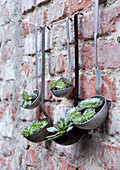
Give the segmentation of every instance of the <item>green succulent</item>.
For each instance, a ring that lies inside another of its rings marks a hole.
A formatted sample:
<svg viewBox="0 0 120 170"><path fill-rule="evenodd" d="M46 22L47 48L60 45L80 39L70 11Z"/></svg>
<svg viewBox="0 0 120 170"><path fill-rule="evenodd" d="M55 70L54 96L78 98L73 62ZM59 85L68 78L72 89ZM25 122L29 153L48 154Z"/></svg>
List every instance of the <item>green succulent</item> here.
<svg viewBox="0 0 120 170"><path fill-rule="evenodd" d="M48 85L48 89L51 90L53 89L55 85L55 81L51 81Z"/></svg>
<svg viewBox="0 0 120 170"><path fill-rule="evenodd" d="M98 98L89 98L91 99L87 99L83 101L79 104L79 107L83 109L92 108L96 108L102 105L103 103L103 101Z"/></svg>
<svg viewBox="0 0 120 170"><path fill-rule="evenodd" d="M89 120L93 117L95 116L95 109L91 108L87 109L86 109L83 114L82 117L83 115L83 121L85 122Z"/></svg>
<svg viewBox="0 0 120 170"><path fill-rule="evenodd" d="M53 140L61 136L62 136L67 132L71 131L73 127L72 125L74 124L71 122L70 123L68 119L60 118L60 120L55 123L53 127L47 128L48 131L56 134L48 136L47 137L48 140Z"/></svg>
<svg viewBox="0 0 120 170"><path fill-rule="evenodd" d="M27 92L28 91L23 91L23 93L19 95L19 99L18 100L21 104L22 107L30 106L32 104L33 100L35 100L37 98L37 94L36 94L33 92L32 91L29 95Z"/></svg>
<svg viewBox="0 0 120 170"><path fill-rule="evenodd" d="M67 86L67 87L71 85L71 83L69 79L65 78L65 83Z"/></svg>
<svg viewBox="0 0 120 170"><path fill-rule="evenodd" d="M56 83L56 87L57 89L61 89L65 88L65 84L62 80L58 80Z"/></svg>
<svg viewBox="0 0 120 170"><path fill-rule="evenodd" d="M46 120L42 121L44 120L40 121L33 122L27 127L22 131L22 135L25 137L31 136L33 134L37 132L41 129L45 127L46 126L48 122Z"/></svg>

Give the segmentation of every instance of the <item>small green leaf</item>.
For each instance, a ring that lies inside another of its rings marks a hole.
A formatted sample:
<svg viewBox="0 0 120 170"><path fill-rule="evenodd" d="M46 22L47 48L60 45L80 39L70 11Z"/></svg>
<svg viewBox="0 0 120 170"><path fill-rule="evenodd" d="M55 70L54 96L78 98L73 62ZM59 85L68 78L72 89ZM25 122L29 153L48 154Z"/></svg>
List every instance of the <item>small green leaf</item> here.
<svg viewBox="0 0 120 170"><path fill-rule="evenodd" d="M50 127L46 129L48 130L46 131L51 132L57 132L59 130L54 127Z"/></svg>

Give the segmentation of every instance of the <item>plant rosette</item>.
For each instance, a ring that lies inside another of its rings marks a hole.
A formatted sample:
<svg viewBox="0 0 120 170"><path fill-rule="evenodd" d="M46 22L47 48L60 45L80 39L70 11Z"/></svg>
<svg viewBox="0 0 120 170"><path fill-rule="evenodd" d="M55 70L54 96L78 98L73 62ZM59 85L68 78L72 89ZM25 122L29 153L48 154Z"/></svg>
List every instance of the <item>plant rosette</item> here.
<svg viewBox="0 0 120 170"><path fill-rule="evenodd" d="M50 119L46 118L44 119L43 119L39 121L34 121L31 123L30 124L28 127L24 128L24 130L22 132L23 137L24 137L28 140L32 142L41 142L47 139L45 138L49 135L51 134L47 131L47 128L51 126L51 122Z"/></svg>
<svg viewBox="0 0 120 170"><path fill-rule="evenodd" d="M106 103L106 99L102 96L98 95L99 96L94 96L87 99L81 102L78 106L78 107L71 108L66 111L66 117L71 121L78 127L82 129L84 129L88 130L97 128L102 124L105 119L107 115L107 112L108 108Z"/></svg>
<svg viewBox="0 0 120 170"><path fill-rule="evenodd" d="M65 118L66 119L62 118L60 120L55 123L54 122L54 126L46 129L48 130L48 131L54 134L51 134L53 135L47 136L48 141L49 140L52 140L58 144L65 145L69 145L73 144L79 140L83 135L84 132L82 131L78 128L74 126L72 122L69 121L69 119Z"/></svg>
<svg viewBox="0 0 120 170"><path fill-rule="evenodd" d="M65 97L69 96L72 91L73 91L73 84L66 78L60 78L59 80L55 81L51 81L48 86L49 90L51 90L53 94L57 97Z"/></svg>
<svg viewBox="0 0 120 170"><path fill-rule="evenodd" d="M40 90L38 89L35 90L29 93L28 92L24 90L22 93L22 94L19 95L19 99L17 100L21 103L21 107L23 107L25 109L33 109L39 105L40 103Z"/></svg>

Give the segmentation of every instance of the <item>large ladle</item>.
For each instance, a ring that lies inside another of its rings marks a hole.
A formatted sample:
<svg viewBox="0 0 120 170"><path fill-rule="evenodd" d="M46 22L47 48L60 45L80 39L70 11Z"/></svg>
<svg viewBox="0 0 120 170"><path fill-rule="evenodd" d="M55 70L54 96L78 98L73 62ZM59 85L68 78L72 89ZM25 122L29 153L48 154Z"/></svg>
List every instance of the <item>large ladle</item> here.
<svg viewBox="0 0 120 170"><path fill-rule="evenodd" d="M75 93L74 106L76 107L78 104L78 85L79 75L78 56L78 14L75 14L74 17L74 23L75 39ZM75 126L74 126L72 130L70 132L66 133L62 136L54 140L57 143L63 145L70 145L76 143L82 136L83 138L83 136L86 131L87 130L83 130L82 128L82 130Z"/></svg>
<svg viewBox="0 0 120 170"><path fill-rule="evenodd" d="M24 107L24 109L33 109L37 107L40 103L41 95L40 94L40 90L38 88L38 64L37 51L37 24L35 27L35 59L36 63L35 61L36 65L36 89L32 91L36 94L37 94L37 98L33 101L31 105L29 106Z"/></svg>
<svg viewBox="0 0 120 170"><path fill-rule="evenodd" d="M82 129L90 130L91 129L95 129L99 127L103 122L107 116L108 111L108 107L107 102L105 97L100 94L99 85L99 70L97 62L97 43L98 27L98 18L99 4L99 0L95 0L95 17L94 32L94 48L95 64L95 88L97 95L95 96L89 97L92 98L98 98L103 101L103 105L102 107L93 118L86 122L82 123L78 125L77 126Z"/></svg>
<svg viewBox="0 0 120 170"><path fill-rule="evenodd" d="M71 67L71 63L70 50L70 46L69 45L70 41L69 38L70 40L69 35L69 21L67 17L66 22L66 26L67 40L67 47L68 53L69 67L69 79L71 83L72 81L71 70L72 70ZM72 83L72 85L67 88L62 89L58 90L52 90L52 93L57 97L68 97L71 93L72 92L74 87L73 86L72 82L71 85Z"/></svg>

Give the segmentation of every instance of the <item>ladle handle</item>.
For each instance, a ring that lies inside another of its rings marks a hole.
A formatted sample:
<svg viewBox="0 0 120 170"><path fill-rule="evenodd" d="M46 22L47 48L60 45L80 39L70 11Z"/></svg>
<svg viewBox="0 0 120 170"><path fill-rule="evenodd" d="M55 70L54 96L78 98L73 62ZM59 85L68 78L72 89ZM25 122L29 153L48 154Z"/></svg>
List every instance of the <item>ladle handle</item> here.
<svg viewBox="0 0 120 170"><path fill-rule="evenodd" d="M75 97L74 106L76 107L78 104L78 90L79 76L79 65L78 50L78 15L77 12L74 16L74 25L75 39Z"/></svg>
<svg viewBox="0 0 120 170"><path fill-rule="evenodd" d="M45 115L48 119L49 117L44 108L44 94L45 80L45 26L43 26L42 29L42 88L41 92L42 90L41 99L41 108L43 112L44 116Z"/></svg>
<svg viewBox="0 0 120 170"><path fill-rule="evenodd" d="M71 70L71 60L70 53L70 49L69 42L70 44L69 31L69 21L67 17L66 21L66 25L67 39L67 47L68 53L69 67L69 77L70 83L72 81Z"/></svg>
<svg viewBox="0 0 120 170"><path fill-rule="evenodd" d="M97 94L100 94L99 85L99 71L97 59L97 42L98 28L98 16L99 4L99 0L95 0L95 14L94 29L94 49L95 63L95 89Z"/></svg>
<svg viewBox="0 0 120 170"><path fill-rule="evenodd" d="M35 27L35 57L36 71L36 89L38 89L38 64L37 51L37 24Z"/></svg>

